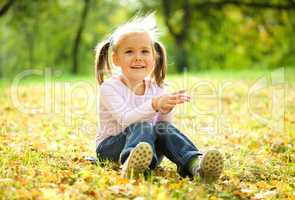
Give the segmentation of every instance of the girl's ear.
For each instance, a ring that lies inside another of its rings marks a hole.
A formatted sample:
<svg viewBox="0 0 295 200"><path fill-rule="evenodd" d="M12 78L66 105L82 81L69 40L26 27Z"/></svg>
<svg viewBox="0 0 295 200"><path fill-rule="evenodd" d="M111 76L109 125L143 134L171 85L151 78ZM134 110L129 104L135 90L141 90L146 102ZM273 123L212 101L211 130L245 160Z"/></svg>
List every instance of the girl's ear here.
<svg viewBox="0 0 295 200"><path fill-rule="evenodd" d="M119 58L117 54L118 53L113 53L112 55L112 59L115 66L119 66L119 63L118 65L119 61Z"/></svg>

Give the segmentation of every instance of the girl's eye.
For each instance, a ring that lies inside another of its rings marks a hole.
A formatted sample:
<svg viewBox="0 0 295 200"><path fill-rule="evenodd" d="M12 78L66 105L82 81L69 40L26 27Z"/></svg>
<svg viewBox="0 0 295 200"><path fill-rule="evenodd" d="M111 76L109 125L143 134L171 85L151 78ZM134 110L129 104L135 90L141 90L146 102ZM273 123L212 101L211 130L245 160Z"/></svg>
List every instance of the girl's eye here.
<svg viewBox="0 0 295 200"><path fill-rule="evenodd" d="M149 53L149 50L143 50L142 53Z"/></svg>
<svg viewBox="0 0 295 200"><path fill-rule="evenodd" d="M130 50L125 51L126 54L129 54L133 52Z"/></svg>

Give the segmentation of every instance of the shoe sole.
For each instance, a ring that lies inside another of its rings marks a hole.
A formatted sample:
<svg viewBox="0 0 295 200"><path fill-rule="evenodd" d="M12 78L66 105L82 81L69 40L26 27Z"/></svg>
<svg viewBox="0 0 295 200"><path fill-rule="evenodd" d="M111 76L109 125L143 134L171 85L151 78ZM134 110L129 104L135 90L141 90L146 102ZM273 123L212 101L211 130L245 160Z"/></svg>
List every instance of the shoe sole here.
<svg viewBox="0 0 295 200"><path fill-rule="evenodd" d="M128 178L127 177L133 178L131 177L136 176L142 172L143 172L150 167L149 166L151 163L153 155L153 151L151 146L149 143L143 142L141 142L136 145L136 146L131 152L127 160L127 166L125 170L123 168L122 177Z"/></svg>
<svg viewBox="0 0 295 200"><path fill-rule="evenodd" d="M220 176L223 170L223 157L221 153L219 151L215 150L210 150L206 152L200 164L200 168L201 174L200 174L204 181L209 183L217 180Z"/></svg>

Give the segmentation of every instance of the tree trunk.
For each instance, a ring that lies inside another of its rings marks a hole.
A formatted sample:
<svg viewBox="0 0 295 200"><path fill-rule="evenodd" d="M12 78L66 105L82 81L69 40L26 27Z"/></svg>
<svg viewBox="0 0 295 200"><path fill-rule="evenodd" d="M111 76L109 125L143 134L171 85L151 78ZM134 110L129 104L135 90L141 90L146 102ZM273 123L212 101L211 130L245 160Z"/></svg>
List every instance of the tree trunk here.
<svg viewBox="0 0 295 200"><path fill-rule="evenodd" d="M169 0L162 0L162 4L164 20L167 27L172 37L174 38L175 42L175 46L176 48L174 52L175 52L175 63L177 72L181 73L189 69L188 58L188 53L186 48L185 47L185 43L188 39L188 33L190 28L192 16L190 7L189 0L184 0L180 8L184 14L181 21L181 27L180 31L176 31L172 24L171 23L172 13L173 11L171 3L173 3Z"/></svg>
<svg viewBox="0 0 295 200"><path fill-rule="evenodd" d="M176 69L178 73L182 73L189 69L188 58L188 54L187 50L184 45L185 43L185 41L183 40L177 40L176 38L175 58L175 61Z"/></svg>
<svg viewBox="0 0 295 200"><path fill-rule="evenodd" d="M4 5L0 7L0 17L4 16L11 7L15 1L16 0L10 0L8 1L4 4ZM3 76L3 71L2 71L4 67L3 65L3 61L2 64L0 61L0 78L4 77ZM2 59L0 56L1 60L2 60Z"/></svg>
<svg viewBox="0 0 295 200"><path fill-rule="evenodd" d="M11 7L15 1L16 0L10 0L6 2L0 9L0 17L4 15L6 12L7 14L7 12Z"/></svg>
<svg viewBox="0 0 295 200"><path fill-rule="evenodd" d="M85 24L89 9L90 5L90 0L84 0L84 7L81 16L80 23L78 29L76 33L76 37L75 37L73 49L72 53L73 59L72 73L75 74L79 73L78 72L79 66L79 52L81 40L81 37L84 30Z"/></svg>

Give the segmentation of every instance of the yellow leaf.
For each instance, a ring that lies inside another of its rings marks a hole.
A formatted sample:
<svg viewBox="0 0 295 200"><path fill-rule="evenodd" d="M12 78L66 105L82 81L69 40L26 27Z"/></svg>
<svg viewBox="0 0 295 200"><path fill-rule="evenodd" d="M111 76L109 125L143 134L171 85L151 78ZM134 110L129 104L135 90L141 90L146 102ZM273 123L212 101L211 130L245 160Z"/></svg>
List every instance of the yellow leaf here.
<svg viewBox="0 0 295 200"><path fill-rule="evenodd" d="M260 181L256 183L256 186L261 189L266 189L268 186L268 184L263 181Z"/></svg>

